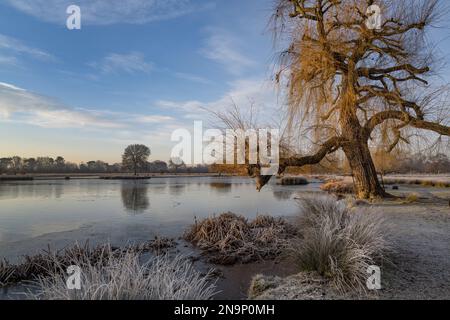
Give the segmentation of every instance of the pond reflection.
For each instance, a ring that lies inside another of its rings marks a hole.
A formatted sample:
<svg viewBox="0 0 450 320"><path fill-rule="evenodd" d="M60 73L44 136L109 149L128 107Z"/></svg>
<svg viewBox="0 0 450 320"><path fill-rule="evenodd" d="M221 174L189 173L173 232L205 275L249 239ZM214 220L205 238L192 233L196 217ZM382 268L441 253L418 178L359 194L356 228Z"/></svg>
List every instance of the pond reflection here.
<svg viewBox="0 0 450 320"><path fill-rule="evenodd" d="M121 194L123 205L127 212L134 214L140 214L144 212L149 208L150 204L148 193L148 184L138 181L123 181L121 187Z"/></svg>
<svg viewBox="0 0 450 320"><path fill-rule="evenodd" d="M174 185L169 185L169 193L174 196L178 196L183 195L186 189L186 185L184 184L172 184Z"/></svg>
<svg viewBox="0 0 450 320"><path fill-rule="evenodd" d="M273 193L274 198L278 200L290 200L293 194L293 192L289 190L274 190Z"/></svg>
<svg viewBox="0 0 450 320"><path fill-rule="evenodd" d="M213 182L209 184L209 185L213 191L217 192L218 193L230 193L232 189L232 184L230 183L225 183Z"/></svg>
<svg viewBox="0 0 450 320"><path fill-rule="evenodd" d="M28 181L21 184L13 183L15 182L5 183L0 183L0 200L5 199L33 199L37 198L52 199L59 199L63 196L64 192L64 182L48 182L44 181L34 182L28 182ZM37 185L40 188L36 188Z"/></svg>

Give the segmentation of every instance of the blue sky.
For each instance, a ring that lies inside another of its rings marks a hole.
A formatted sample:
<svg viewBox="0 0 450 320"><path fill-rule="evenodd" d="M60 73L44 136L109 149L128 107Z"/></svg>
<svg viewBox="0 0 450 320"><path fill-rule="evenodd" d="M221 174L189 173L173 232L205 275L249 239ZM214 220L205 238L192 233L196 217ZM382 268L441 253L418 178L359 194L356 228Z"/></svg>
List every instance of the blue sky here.
<svg viewBox="0 0 450 320"><path fill-rule="evenodd" d="M271 36L265 29L272 8L273 0L230 0L224 1L188 0L2 0L0 6L0 138L0 156L20 155L25 157L49 155L53 156L62 155L68 160L77 162L100 159L117 163L124 148L131 143L144 143L152 149L152 159L168 160L174 143L170 141L171 131L181 127L192 129L194 120L209 120L209 116L202 108L220 110L231 104L231 100L242 106L248 105L251 101L265 108L268 114L276 110L276 98L270 80L274 55ZM80 5L82 13L82 30L68 30L66 26L66 7L71 4ZM450 51L447 29L433 30L433 39L437 41L442 54Z"/></svg>

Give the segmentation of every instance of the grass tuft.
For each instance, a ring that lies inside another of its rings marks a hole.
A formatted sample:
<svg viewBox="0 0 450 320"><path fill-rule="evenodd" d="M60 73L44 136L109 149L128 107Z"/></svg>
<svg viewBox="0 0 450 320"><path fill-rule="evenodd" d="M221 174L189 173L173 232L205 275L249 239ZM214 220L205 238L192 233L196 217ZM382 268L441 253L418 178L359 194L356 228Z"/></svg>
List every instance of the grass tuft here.
<svg viewBox="0 0 450 320"><path fill-rule="evenodd" d="M41 276L32 284L36 289L28 294L28 298L46 300L204 300L211 299L215 294L215 285L208 274L204 276L194 269L191 263L181 255L171 259L168 254L156 256L144 264L140 263L141 254L131 249L121 251L119 255L109 247L104 248L109 248L102 259L95 262L90 261L90 257L84 255L73 257L73 264L81 267L81 290L69 290L66 285L67 277L65 265L59 260L52 261L54 267L45 277Z"/></svg>
<svg viewBox="0 0 450 320"><path fill-rule="evenodd" d="M289 248L290 253L302 271L314 271L330 280L330 282L338 291L343 292L351 290L366 291L367 268L383 258L383 253L387 247L384 234L384 220L380 215L366 208L349 209L342 200L338 202L332 197L313 197L301 200L302 214L298 221L299 237L292 242Z"/></svg>
<svg viewBox="0 0 450 320"><path fill-rule="evenodd" d="M153 252L159 254L165 252L166 250L175 246L175 241L172 239L155 237L155 239L142 244L132 245L125 248L115 248L108 244L94 247L90 246L88 241L83 245L76 244L72 247L57 251L51 250L49 246L48 250L44 250L38 254L30 256L24 256L22 262L18 264L12 264L6 259L0 261L0 287L28 280L32 280L40 276L46 276L53 273L55 269L72 265L82 259L84 264L95 264L101 261L106 261L110 256L115 257L120 256L123 251L134 251L138 253Z"/></svg>
<svg viewBox="0 0 450 320"><path fill-rule="evenodd" d="M321 190L331 193L344 194L350 194L354 193L354 188L353 183L351 183L340 181L329 181L321 186Z"/></svg>
<svg viewBox="0 0 450 320"><path fill-rule="evenodd" d="M405 202L408 203L414 203L418 201L419 199L419 195L417 193L414 193L410 194L406 197Z"/></svg>

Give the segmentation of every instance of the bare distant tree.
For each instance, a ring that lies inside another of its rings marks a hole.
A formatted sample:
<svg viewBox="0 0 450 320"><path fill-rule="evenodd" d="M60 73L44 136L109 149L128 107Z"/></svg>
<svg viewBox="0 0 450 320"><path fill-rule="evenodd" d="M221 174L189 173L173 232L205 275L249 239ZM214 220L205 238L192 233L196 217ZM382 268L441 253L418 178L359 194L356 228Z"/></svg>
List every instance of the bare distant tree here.
<svg viewBox="0 0 450 320"><path fill-rule="evenodd" d="M280 68L275 80L287 91L289 123L289 129L307 128L316 145L309 156L298 156L288 152L281 155L280 174L289 166L302 166L320 163L326 156L340 150L345 154L354 178L356 194L360 198L389 197L379 182L369 147L369 141L376 145L381 137L389 152L401 143L408 143L408 128L427 130L441 136L450 136L449 109L439 98L441 90L430 85L432 59L428 45L423 39L425 31L438 14L443 12L442 0L277 0L273 21L275 33L288 47L281 53ZM368 7L374 4L381 8L382 24L373 28L367 24L370 14ZM271 178L260 175L260 166L249 166L249 173L256 177L260 188Z"/></svg>
<svg viewBox="0 0 450 320"><path fill-rule="evenodd" d="M149 148L147 146L139 144L133 144L135 145L130 145L126 148L122 157L122 163L123 167L133 171L136 176L138 169L145 166L149 157L151 153Z"/></svg>

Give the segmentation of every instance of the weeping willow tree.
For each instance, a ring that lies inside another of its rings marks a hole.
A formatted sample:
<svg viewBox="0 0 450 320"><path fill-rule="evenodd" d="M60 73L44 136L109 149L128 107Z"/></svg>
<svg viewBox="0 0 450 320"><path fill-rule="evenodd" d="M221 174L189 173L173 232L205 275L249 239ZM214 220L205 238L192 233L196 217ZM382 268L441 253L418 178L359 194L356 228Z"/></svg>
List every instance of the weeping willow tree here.
<svg viewBox="0 0 450 320"><path fill-rule="evenodd" d="M284 172L287 167L318 164L327 156L339 150L346 155L355 183L355 190L359 198L389 197L380 184L370 150L370 144L382 143L387 151L395 150L401 143L409 143L408 134L412 128L429 131L438 137L450 135L448 106L439 99L442 90L432 84L432 57L425 36L428 28L442 12L442 2L438 0L381 0L377 1L353 0L277 0L273 18L275 35L288 47L280 54L279 70L276 74L276 81L287 91L289 128L295 128L308 125L316 144L310 155L297 156L285 151L281 156L279 173ZM249 174L256 177L259 190L271 177L260 175L260 165L248 165ZM371 26L373 4L381 10L380 23Z"/></svg>

